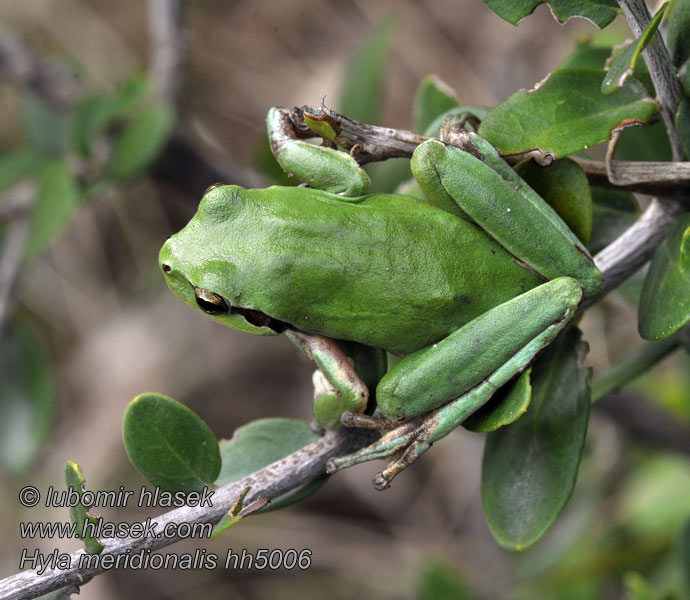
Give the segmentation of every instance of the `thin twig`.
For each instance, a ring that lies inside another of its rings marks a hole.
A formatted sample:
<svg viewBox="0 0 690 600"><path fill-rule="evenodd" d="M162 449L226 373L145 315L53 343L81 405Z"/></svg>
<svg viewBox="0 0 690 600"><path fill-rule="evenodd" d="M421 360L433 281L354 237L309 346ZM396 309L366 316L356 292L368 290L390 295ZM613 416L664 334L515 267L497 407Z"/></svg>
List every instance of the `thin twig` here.
<svg viewBox="0 0 690 600"><path fill-rule="evenodd" d="M661 111L670 141L674 161L681 161L685 158L675 128L674 120L679 104L683 97L682 86L673 68L670 57L661 36L657 35L655 40L648 45L643 52L644 57L661 106ZM635 36L639 37L651 20L647 6L644 0L618 0L620 5Z"/></svg>
<svg viewBox="0 0 690 600"><path fill-rule="evenodd" d="M181 6L179 0L148 0L148 18L151 46L151 54L149 62L149 72L159 98L176 106L182 85L183 75L183 59L184 55Z"/></svg>
<svg viewBox="0 0 690 600"><path fill-rule="evenodd" d="M16 211L13 219L9 225L0 259L0 338L10 314L14 298L14 291L20 274L23 261L25 248L29 238L30 228L30 213L29 209L33 203L35 192L35 184L23 182L8 190L5 194L5 201L14 207L23 207L23 210Z"/></svg>
<svg viewBox="0 0 690 600"><path fill-rule="evenodd" d="M157 531L164 531L166 524L195 523L215 523L232 508L237 498L247 487L251 488L245 502L249 504L261 497L274 498L311 480L325 472L325 464L329 458L342 455L360 448L372 441L371 433L359 429L328 433L318 440L296 452L235 482L218 489L212 498L213 507L183 507L166 513L155 519ZM79 564L82 556L89 558L82 550L71 554L71 567L67 569L48 569L39 576L36 570L23 571L0 581L0 600L26 600L71 584L81 584L84 580L107 570L103 565L103 556L108 555L117 556L162 548L176 542L181 538L152 537L103 540L105 549L91 565Z"/></svg>
<svg viewBox="0 0 690 600"><path fill-rule="evenodd" d="M612 161L616 180L611 180L605 162L573 157L569 157L581 166L592 186L660 196L668 196L676 193L679 186L686 185L690 188L690 162L668 162ZM350 137L340 136L338 142L343 142L346 148L354 148L353 154L359 164L385 160L399 157L410 158L418 145L432 138L422 136L406 130L377 126L359 122L324 107L317 109L305 107L292 112L293 120L300 119L299 115L306 109L315 114L325 110L328 115ZM508 163L514 164L528 157L526 153L503 156Z"/></svg>

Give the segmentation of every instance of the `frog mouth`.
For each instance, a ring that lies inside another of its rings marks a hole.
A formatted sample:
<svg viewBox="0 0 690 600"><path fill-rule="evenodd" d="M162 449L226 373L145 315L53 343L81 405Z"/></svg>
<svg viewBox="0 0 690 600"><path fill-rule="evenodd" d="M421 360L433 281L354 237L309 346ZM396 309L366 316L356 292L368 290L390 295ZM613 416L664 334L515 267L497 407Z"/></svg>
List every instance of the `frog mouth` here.
<svg viewBox="0 0 690 600"><path fill-rule="evenodd" d="M218 294L206 289L194 286L194 291L196 302L200 309L207 314L214 316L218 316L234 314L239 314L251 325L258 327L268 327L277 333L281 333L290 327L288 324L272 317L261 311L255 309L233 306L230 301Z"/></svg>

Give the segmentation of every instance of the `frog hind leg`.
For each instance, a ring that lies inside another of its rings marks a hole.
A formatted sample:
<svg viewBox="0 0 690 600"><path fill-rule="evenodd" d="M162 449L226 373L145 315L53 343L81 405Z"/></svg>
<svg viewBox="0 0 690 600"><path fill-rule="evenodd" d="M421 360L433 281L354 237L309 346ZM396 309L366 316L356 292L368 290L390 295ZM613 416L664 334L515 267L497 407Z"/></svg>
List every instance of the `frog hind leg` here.
<svg viewBox="0 0 690 600"><path fill-rule="evenodd" d="M428 140L417 147L411 161L411 169L422 189L431 203L438 207L474 222L506 249L522 264L546 280L565 275L575 278L581 285L585 298L592 298L599 293L603 280L588 251L557 214L505 161L491 144L476 134L467 133L468 144L474 151L468 152L435 140Z"/></svg>
<svg viewBox="0 0 690 600"><path fill-rule="evenodd" d="M293 175L311 187L331 192L337 195L343 200L356 199L367 193L371 183L368 175L350 154L327 146L319 146L306 142L303 138L318 137L317 133L306 127L300 130L293 121L292 112L284 108L274 107L269 110L266 120L270 146L277 161L286 173Z"/></svg>
<svg viewBox="0 0 690 600"><path fill-rule="evenodd" d="M393 456L394 460L373 479L376 489L386 489L394 477L418 458L436 441L444 437L489 400L495 392L527 367L541 350L547 347L572 318L582 297L581 287L573 278L562 277L539 286L486 312L451 334L433 347L413 353L398 363L382 380L377 389L379 408L390 420L367 420L365 416L345 417L345 425L391 429L373 444L353 454L329 460L327 468L332 472L366 461Z"/></svg>

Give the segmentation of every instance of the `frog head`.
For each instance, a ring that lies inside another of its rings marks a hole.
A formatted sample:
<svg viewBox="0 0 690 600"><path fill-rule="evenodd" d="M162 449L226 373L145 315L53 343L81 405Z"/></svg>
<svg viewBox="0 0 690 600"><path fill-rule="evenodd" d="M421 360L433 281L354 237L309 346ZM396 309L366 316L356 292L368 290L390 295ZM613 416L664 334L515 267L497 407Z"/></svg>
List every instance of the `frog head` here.
<svg viewBox="0 0 690 600"><path fill-rule="evenodd" d="M228 245L228 232L227 221L233 218L241 203L241 194L245 191L237 186L223 186L215 185L207 190L196 214L182 230L167 240L159 254L159 264L169 288L189 305L215 320L235 329L261 335L275 335L284 331L289 325L271 317L255 307L243 304L241 275L232 259L232 252Z"/></svg>

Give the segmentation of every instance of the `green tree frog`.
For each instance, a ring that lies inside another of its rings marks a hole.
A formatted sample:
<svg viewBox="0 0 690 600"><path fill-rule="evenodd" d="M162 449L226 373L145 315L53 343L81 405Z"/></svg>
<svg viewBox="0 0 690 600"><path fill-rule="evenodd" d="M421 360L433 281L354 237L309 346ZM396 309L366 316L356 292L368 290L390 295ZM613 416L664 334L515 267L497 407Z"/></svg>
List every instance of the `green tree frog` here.
<svg viewBox="0 0 690 600"><path fill-rule="evenodd" d="M368 194L369 178L350 154L299 139L286 109L272 108L266 118L272 147L280 166L310 186L245 189L233 185L209 187L190 223L166 242L160 253L160 264L169 288L188 304L227 326L262 336L285 333L313 359L321 371L313 411L318 422L327 430L340 426L341 418L350 425L390 429L376 443L354 454L329 461L331 471L373 458L396 457L374 480L376 488L386 488L393 477L485 403L495 391L523 371L566 325L583 299L597 295L603 280L589 253L559 217L514 171L490 144L474 133L467 133L471 153L434 139L417 146L410 167L426 199L397 194ZM368 385L374 385L377 406L386 419L363 416L369 397ZM383 350L404 357L384 376Z"/></svg>

